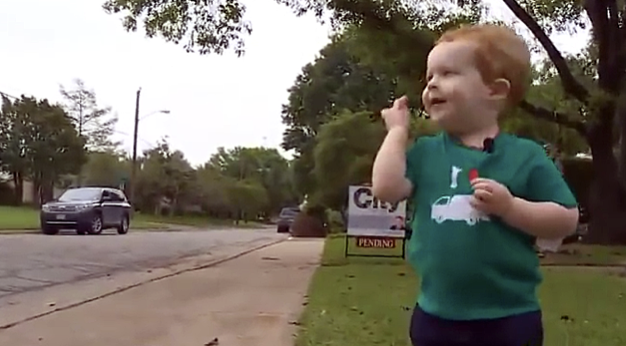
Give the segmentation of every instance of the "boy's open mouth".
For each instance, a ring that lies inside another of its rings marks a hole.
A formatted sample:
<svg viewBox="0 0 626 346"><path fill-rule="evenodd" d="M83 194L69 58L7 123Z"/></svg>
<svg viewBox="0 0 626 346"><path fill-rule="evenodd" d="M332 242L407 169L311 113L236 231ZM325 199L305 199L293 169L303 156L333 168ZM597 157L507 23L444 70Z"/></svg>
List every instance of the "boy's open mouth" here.
<svg viewBox="0 0 626 346"><path fill-rule="evenodd" d="M441 105L442 104L446 102L447 101L443 98L441 98L435 97L431 99L431 106Z"/></svg>

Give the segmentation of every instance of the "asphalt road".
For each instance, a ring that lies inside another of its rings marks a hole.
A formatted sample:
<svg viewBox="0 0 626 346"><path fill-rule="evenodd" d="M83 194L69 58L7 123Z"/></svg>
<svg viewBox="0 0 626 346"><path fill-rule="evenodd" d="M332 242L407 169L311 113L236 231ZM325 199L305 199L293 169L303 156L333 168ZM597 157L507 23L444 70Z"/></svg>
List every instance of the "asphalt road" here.
<svg viewBox="0 0 626 346"><path fill-rule="evenodd" d="M134 271L167 266L190 256L209 254L213 251L229 251L236 252L257 246L285 236L276 233L274 229L244 230L222 230L174 232L145 232L131 233L122 236L116 235L86 236L68 235L48 236L37 234L9 235L0 236L0 298L14 294L42 288L54 285L103 276L120 271Z"/></svg>

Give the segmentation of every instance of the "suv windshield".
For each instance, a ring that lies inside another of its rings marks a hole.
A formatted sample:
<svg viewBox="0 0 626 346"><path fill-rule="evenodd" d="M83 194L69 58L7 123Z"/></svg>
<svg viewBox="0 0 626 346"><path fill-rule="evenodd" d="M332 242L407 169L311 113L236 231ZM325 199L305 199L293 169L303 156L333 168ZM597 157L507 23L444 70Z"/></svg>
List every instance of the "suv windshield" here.
<svg viewBox="0 0 626 346"><path fill-rule="evenodd" d="M77 189L71 189L64 192L58 199L58 200L62 202L79 201L98 201L101 197L101 189L97 188L79 188Z"/></svg>
<svg viewBox="0 0 626 346"><path fill-rule="evenodd" d="M301 211L297 208L283 208L280 213L279 216L279 217L284 218L294 217Z"/></svg>

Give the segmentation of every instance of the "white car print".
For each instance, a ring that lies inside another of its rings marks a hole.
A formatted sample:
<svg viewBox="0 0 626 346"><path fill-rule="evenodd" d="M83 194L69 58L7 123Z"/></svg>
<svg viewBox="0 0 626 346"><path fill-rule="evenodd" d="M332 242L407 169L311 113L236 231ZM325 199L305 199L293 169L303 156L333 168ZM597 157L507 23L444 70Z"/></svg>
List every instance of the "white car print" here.
<svg viewBox="0 0 626 346"><path fill-rule="evenodd" d="M490 219L487 215L477 210L471 206L470 201L473 195L455 195L451 196L443 196L437 199L433 204L431 208L431 218L440 224L447 220L454 221L465 221L468 225L473 226L479 221L489 221Z"/></svg>

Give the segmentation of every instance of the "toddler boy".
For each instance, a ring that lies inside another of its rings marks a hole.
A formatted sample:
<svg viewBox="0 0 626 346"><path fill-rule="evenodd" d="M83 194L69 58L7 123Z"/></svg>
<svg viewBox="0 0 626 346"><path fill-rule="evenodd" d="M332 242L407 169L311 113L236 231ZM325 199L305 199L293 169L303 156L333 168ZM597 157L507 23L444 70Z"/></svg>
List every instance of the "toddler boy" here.
<svg viewBox="0 0 626 346"><path fill-rule="evenodd" d="M515 32L503 26L476 25L445 32L428 56L427 85L421 98L428 114L444 130L438 135L420 138L407 150L409 115L406 96L396 100L391 108L381 111L388 133L375 159L372 178L374 195L391 203L410 197L416 206L413 219L413 236L410 242L409 261L420 275L421 291L411 321L410 338L415 346L540 346L544 342L540 306L535 291L542 278L534 245L536 238L559 239L574 232L578 220L577 203L558 170L539 144L500 132L497 119L502 113L522 100L529 85L531 67L529 48Z"/></svg>

